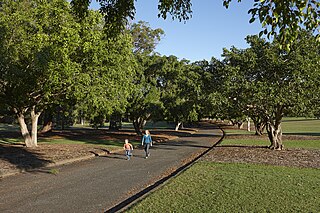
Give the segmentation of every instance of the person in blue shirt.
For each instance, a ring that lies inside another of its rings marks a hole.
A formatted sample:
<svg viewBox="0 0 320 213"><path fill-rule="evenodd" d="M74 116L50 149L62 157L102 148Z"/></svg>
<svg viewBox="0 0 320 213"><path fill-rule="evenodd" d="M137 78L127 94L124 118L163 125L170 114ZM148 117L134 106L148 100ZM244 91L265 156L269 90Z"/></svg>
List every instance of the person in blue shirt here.
<svg viewBox="0 0 320 213"><path fill-rule="evenodd" d="M145 156L146 160L150 155L150 151L149 150L151 145L152 147L152 140L149 130L145 130L145 133L142 138L142 144L144 147L144 151L145 149L146 157Z"/></svg>

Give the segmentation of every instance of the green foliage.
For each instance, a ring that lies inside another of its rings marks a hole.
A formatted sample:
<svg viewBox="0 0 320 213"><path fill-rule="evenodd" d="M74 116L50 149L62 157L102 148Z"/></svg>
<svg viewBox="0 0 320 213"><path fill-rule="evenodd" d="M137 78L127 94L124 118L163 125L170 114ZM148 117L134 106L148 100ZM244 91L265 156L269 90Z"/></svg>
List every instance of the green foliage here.
<svg viewBox="0 0 320 213"><path fill-rule="evenodd" d="M191 8L192 5L191 0L159 0L159 2L158 6L159 12L158 17L161 17L165 19L167 18L167 14L169 14L172 16L172 20L173 19L177 18L179 21L186 20L187 20L192 17L191 16L192 11Z"/></svg>
<svg viewBox="0 0 320 213"><path fill-rule="evenodd" d="M156 46L161 39L164 34L164 32L161 28L156 29L152 29L147 22L141 21L137 23L132 24L130 31L132 35L134 42L134 53L139 54L150 54L154 51Z"/></svg>
<svg viewBox="0 0 320 213"><path fill-rule="evenodd" d="M128 33L124 32L115 38L106 37L103 17L98 11L88 11L84 19L75 19L68 1L62 0L45 1L37 0L24 0L22 1L5 1L1 3L0 20L1 35L0 48L0 99L2 104L19 114L20 118L25 119L25 113L31 110L39 116L42 111L48 109L52 112L59 110L66 116L77 115L86 116L91 119L117 111L125 110L127 98L131 91L130 87L134 73L135 60L132 51L132 38ZM33 122L33 126L38 125Z"/></svg>
<svg viewBox="0 0 320 213"><path fill-rule="evenodd" d="M187 63L189 62L184 60L180 61L174 56L170 56L168 57L163 57L163 65L162 69L158 78L159 83L162 92L161 99L164 104L164 115L166 119L170 121L174 121L176 124L180 122L188 122L197 121L199 116L199 95L200 75L194 70L194 66Z"/></svg>
<svg viewBox="0 0 320 213"><path fill-rule="evenodd" d="M299 35L299 40L292 45L292 50L288 53L279 49L276 41L269 43L255 36L246 38L251 47L244 50L240 50L233 48L229 51L225 50L224 54L225 72L224 84L225 86L225 97L229 97L233 107L237 104L239 110L249 115L251 118L262 117L265 122L269 121L273 124L275 119L280 119L287 113L296 114L306 113L315 107L319 107L313 100L317 100L319 91L320 74L318 65L320 62L319 53L319 46L316 42L313 36L302 31Z"/></svg>
<svg viewBox="0 0 320 213"><path fill-rule="evenodd" d="M310 31L315 33L318 41L320 41L319 31L320 21L319 13L320 11L320 3L315 0L255 0L252 8L247 12L252 15L251 19L248 21L251 23L258 20L265 29L260 32L260 38L264 33L269 38L273 36L278 37L280 42L279 44L280 48L285 50L290 51L292 43L298 38L298 33L303 29ZM229 4L232 0L224 0L224 5L227 9ZM237 1L241 3L241 0Z"/></svg>
<svg viewBox="0 0 320 213"><path fill-rule="evenodd" d="M1 86L0 96L1 102L7 104L12 108L16 108L22 111L36 105L40 111L62 94L65 94L67 89L73 81L73 74L76 70L70 56L75 53L79 41L78 26L74 21L70 13L70 9L67 3L63 0L56 0L48 2L41 1L29 1L25 0L20 2L12 1L6 1L2 2L0 16L1 39L0 40L0 64L1 74L0 78Z"/></svg>
<svg viewBox="0 0 320 213"><path fill-rule="evenodd" d="M320 190L318 186L318 178L320 174L318 169L308 169L268 166L258 165L199 162L184 172L167 183L160 189L154 192L128 210L128 212L165 212L169 210L173 212L318 212L320 208L318 204L320 202L319 197Z"/></svg>
<svg viewBox="0 0 320 213"><path fill-rule="evenodd" d="M128 23L128 18L133 19L135 13L134 0L97 0L100 4L100 12L104 15L106 34L110 37L116 38L120 34L124 31L125 27ZM74 13L76 14L78 18L82 19L88 15L88 8L90 4L91 0L71 0L71 4L73 8Z"/></svg>
<svg viewBox="0 0 320 213"><path fill-rule="evenodd" d="M134 85L132 88L132 92L128 100L130 105L127 108L127 113L129 117L133 122L136 130L139 133L143 127L146 121L157 115L161 111L162 107L162 103L160 100L160 90L157 86L156 77L156 73L159 68L160 56L152 55L153 56L145 55L137 55L138 63L137 70L137 74L134 80Z"/></svg>
<svg viewBox="0 0 320 213"><path fill-rule="evenodd" d="M131 26L130 32L133 38L134 50L136 62L136 75L133 80L132 93L128 99L129 105L127 108L127 113L129 117L133 122L135 129L138 134L141 134L141 130L147 121L152 118L155 120L160 114L163 107L162 103L160 99L161 92L157 82L158 73L162 66L161 57L154 53L155 47L163 34L163 29L151 29L147 22L140 22Z"/></svg>
<svg viewBox="0 0 320 213"><path fill-rule="evenodd" d="M73 56L73 60L76 64L78 70L74 75L73 83L68 93L62 103L64 108L69 108L77 116L85 117L93 121L98 117L104 120L106 116L111 114L115 111L124 111L127 103L127 98L131 91L132 78L135 72L134 67L135 62L132 51L132 43L131 36L125 32L112 39L106 37L105 33L103 16L98 11L88 11L87 16L79 21L80 28L79 33L81 38L77 49L77 53Z"/></svg>

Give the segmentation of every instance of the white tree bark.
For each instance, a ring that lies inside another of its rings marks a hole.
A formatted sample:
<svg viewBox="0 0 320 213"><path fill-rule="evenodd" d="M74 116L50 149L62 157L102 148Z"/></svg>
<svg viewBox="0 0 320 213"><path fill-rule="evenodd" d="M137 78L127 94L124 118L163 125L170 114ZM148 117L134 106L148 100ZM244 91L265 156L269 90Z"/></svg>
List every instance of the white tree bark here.
<svg viewBox="0 0 320 213"><path fill-rule="evenodd" d="M183 122L179 122L176 124L175 131L178 131L180 126L182 123Z"/></svg>
<svg viewBox="0 0 320 213"><path fill-rule="evenodd" d="M35 113L35 107L33 107L31 111L31 121L32 125L31 132L31 136L28 129L23 112L20 112L16 109L14 109L15 113L16 113L22 136L23 136L26 147L30 148L37 147L37 131L38 119L41 113L42 112Z"/></svg>
<svg viewBox="0 0 320 213"><path fill-rule="evenodd" d="M19 123L22 136L23 136L26 147L32 147L32 140L26 124L25 121L24 115L22 113L18 113L20 114L17 114L18 119L18 123Z"/></svg>
<svg viewBox="0 0 320 213"><path fill-rule="evenodd" d="M35 111L35 107L33 107L33 109L31 111L31 116L32 128L31 133L32 147L37 147L37 138L38 128L37 130L39 116L41 115L41 112L36 113Z"/></svg>
<svg viewBox="0 0 320 213"><path fill-rule="evenodd" d="M251 131L250 126L250 117L248 117L247 120L247 131L251 132L249 131Z"/></svg>

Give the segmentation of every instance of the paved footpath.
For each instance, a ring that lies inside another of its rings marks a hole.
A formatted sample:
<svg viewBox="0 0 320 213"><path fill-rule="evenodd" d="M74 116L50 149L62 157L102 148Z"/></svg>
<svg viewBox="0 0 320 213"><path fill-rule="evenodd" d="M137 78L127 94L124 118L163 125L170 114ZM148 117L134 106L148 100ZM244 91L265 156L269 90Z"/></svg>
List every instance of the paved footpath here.
<svg viewBox="0 0 320 213"><path fill-rule="evenodd" d="M151 155L148 159L144 159L144 151L141 149L135 149L133 158L128 162L122 153L108 155L84 161L62 166L55 168L60 172L55 175L49 172L45 169L12 176L0 180L0 212L23 212L25 213L30 212L34 213L41 212L61 212L65 213L72 212L100 212L113 211L114 207L118 204L157 181L174 168L178 168L188 159L196 153L203 152L207 150L217 142L222 134L220 130L216 129L212 126L208 126L202 128L192 136L179 138L175 140L154 144L150 151Z"/></svg>

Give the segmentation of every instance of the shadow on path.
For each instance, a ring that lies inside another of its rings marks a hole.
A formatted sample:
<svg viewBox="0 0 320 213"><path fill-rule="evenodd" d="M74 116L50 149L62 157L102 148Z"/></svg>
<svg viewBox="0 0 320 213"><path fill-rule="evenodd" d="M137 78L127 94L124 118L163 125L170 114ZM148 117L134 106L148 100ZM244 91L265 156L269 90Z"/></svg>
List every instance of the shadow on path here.
<svg viewBox="0 0 320 213"><path fill-rule="evenodd" d="M151 148L154 149L160 149L175 150L179 148L180 147L186 147L203 148L211 148L211 146L207 146L199 145L198 143L191 141L183 141L175 143L158 144L155 146Z"/></svg>

